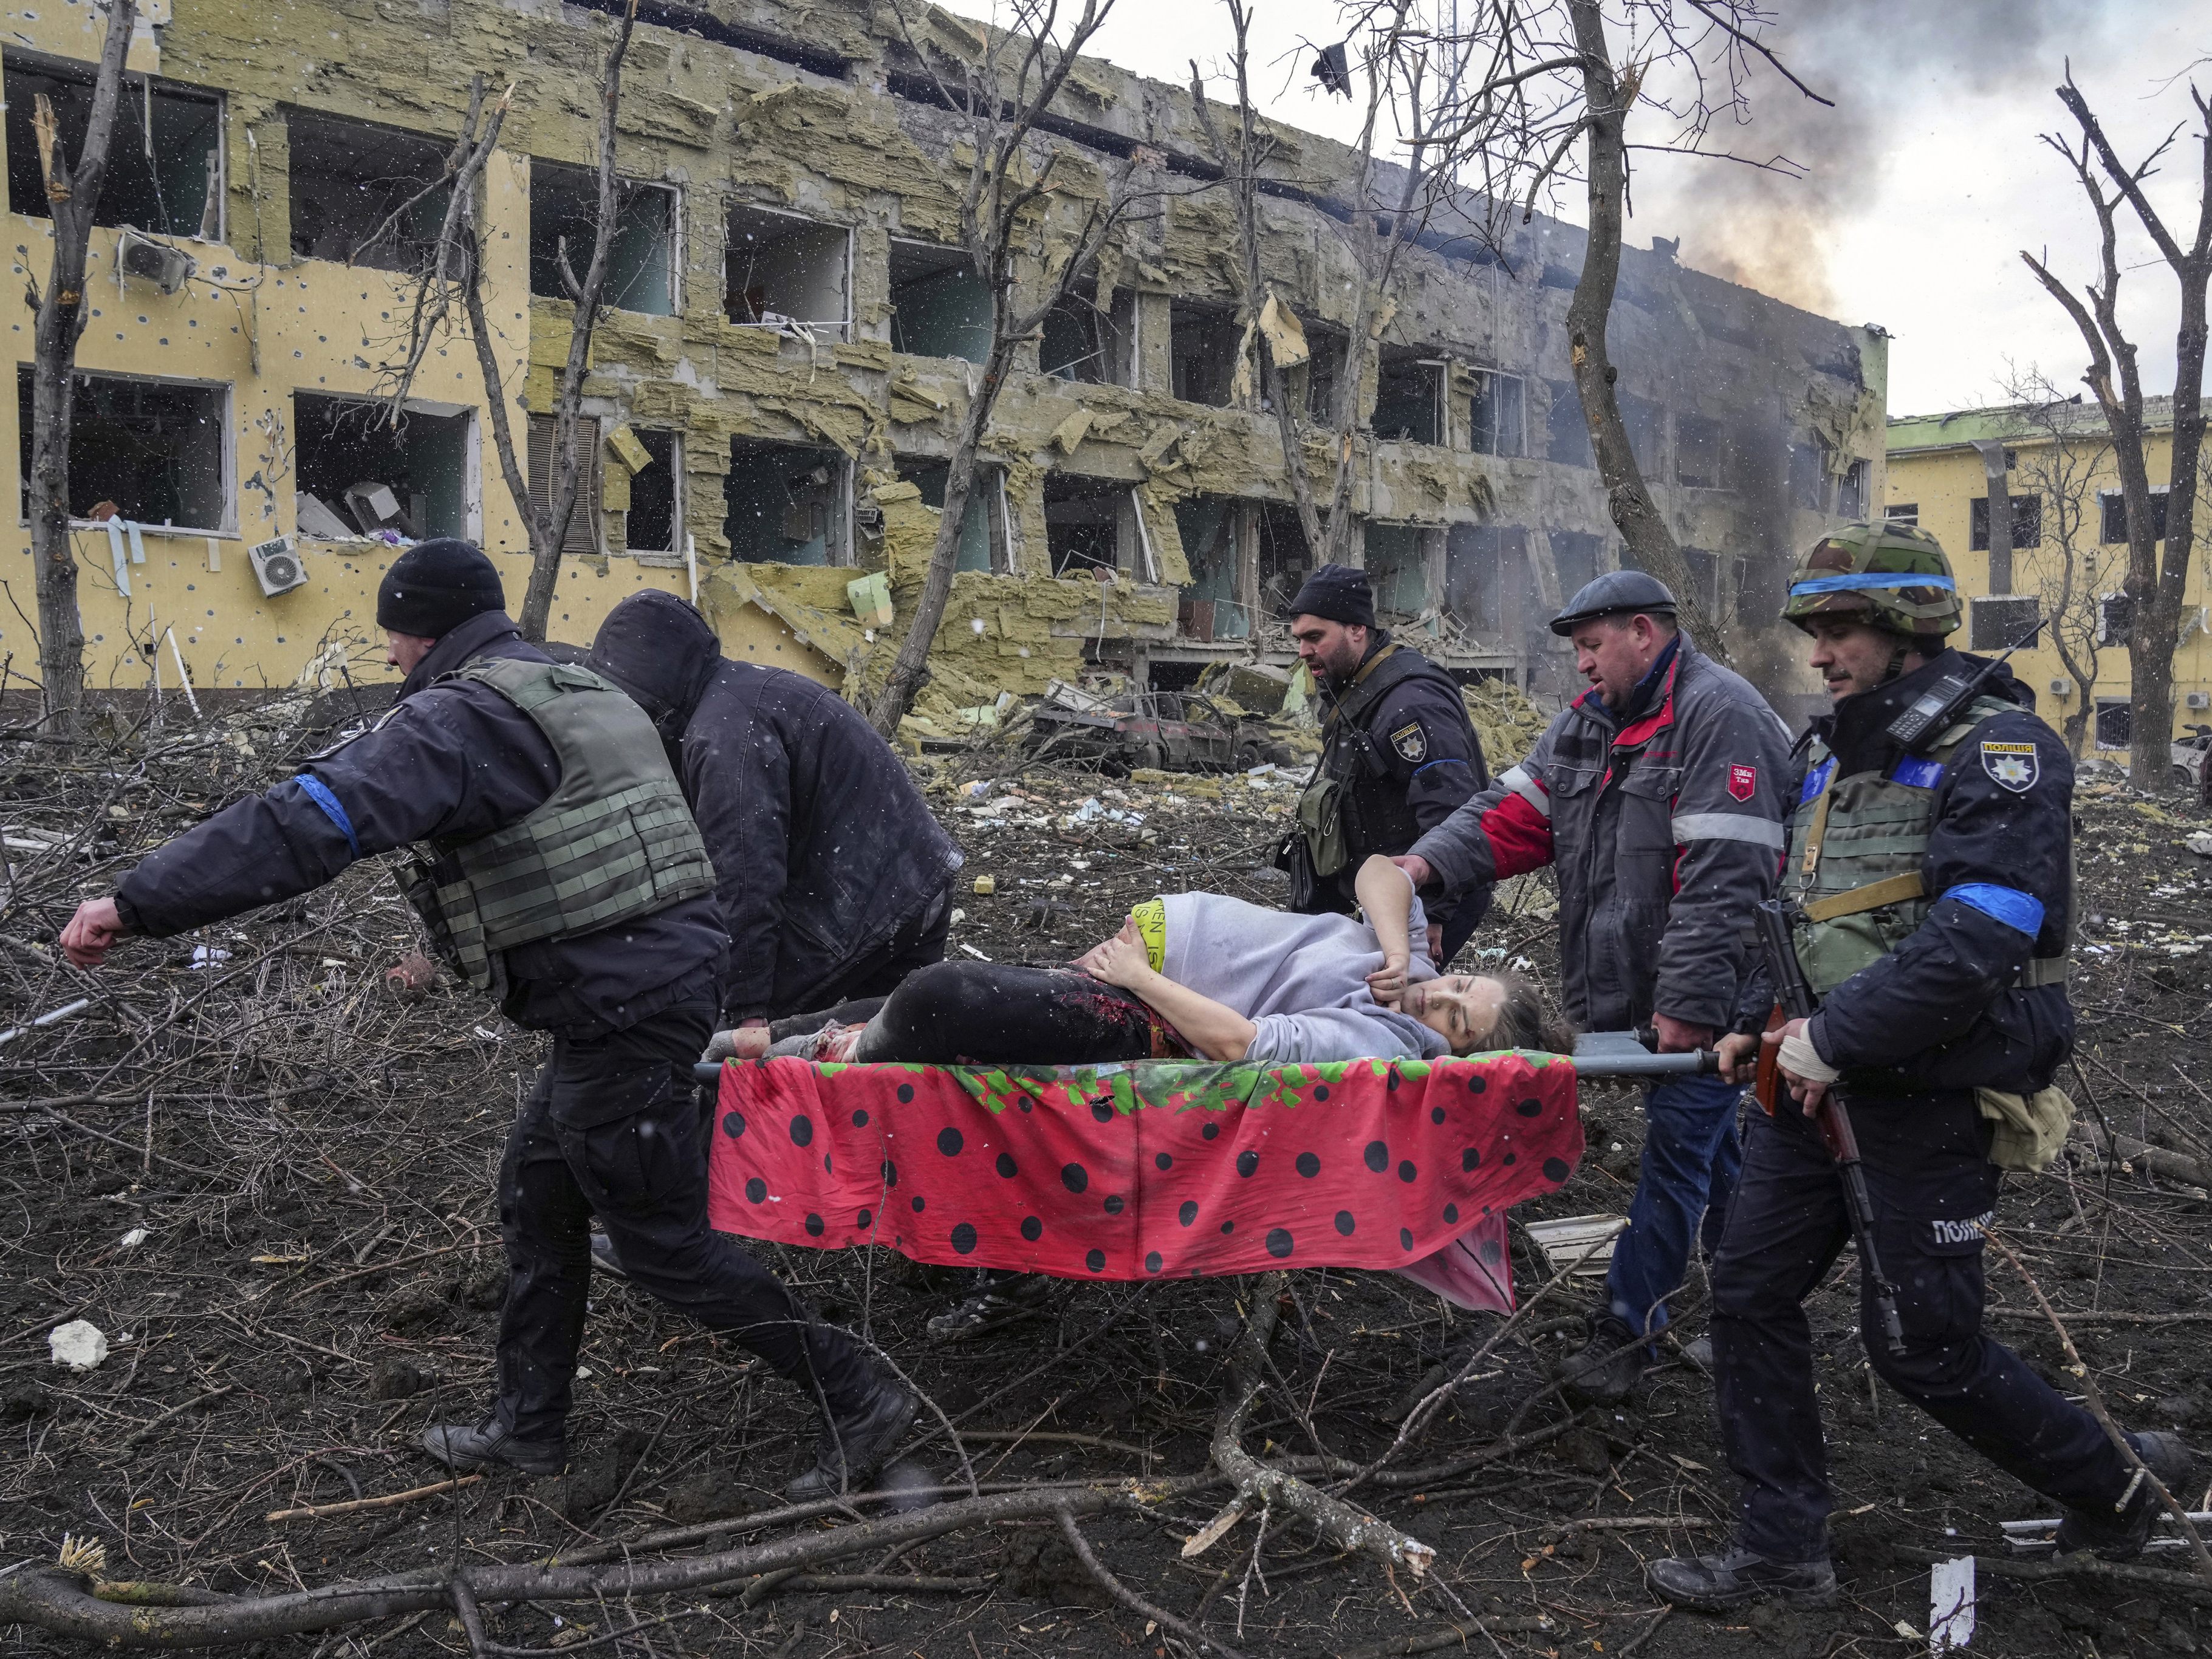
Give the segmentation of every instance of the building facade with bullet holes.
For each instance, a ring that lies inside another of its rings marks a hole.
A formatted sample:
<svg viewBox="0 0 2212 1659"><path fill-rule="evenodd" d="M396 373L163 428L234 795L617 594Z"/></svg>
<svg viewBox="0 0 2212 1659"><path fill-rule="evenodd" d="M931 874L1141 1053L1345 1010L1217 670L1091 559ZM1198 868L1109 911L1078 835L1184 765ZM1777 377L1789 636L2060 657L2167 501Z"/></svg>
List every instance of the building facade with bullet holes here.
<svg viewBox="0 0 2212 1659"><path fill-rule="evenodd" d="M372 620L376 580L406 539L451 533L483 544L520 594L527 543L491 443L474 349L459 337L435 341L394 425L381 417L435 192L476 74L514 99L481 192L487 308L509 405L542 489L544 416L569 337L558 249L590 245L599 65L616 27L611 3L155 0L142 9L92 262L70 477L90 680L100 688L249 688L385 678ZM876 9L725 0L707 10L659 4L635 29L619 106L620 226L585 395L592 459L553 607L552 636L586 641L611 605L645 585L696 596L730 651L854 689L879 678L921 587L957 417L988 334L988 297L957 247L963 127ZM1030 289L1110 167L1130 159L1160 198L1022 352L987 444L921 717L924 736L1055 678L1180 687L1214 660L1291 654L1275 612L1308 565L1274 417L1241 388L1234 221L1185 91L1085 60L1049 125L1061 186L1018 272ZM1359 396L1354 538L1392 624L1453 668L1558 690L1572 668L1540 625L1564 596L1620 557L1570 377L1565 321L1583 234L1540 215L1493 249L1443 213L1409 252ZM1610 333L1632 444L1713 607L1746 631L1740 659L1786 678L1790 647L1771 626L1792 553L1829 522L1884 501L1886 341L1680 266L1666 241L1626 252ZM1282 128L1262 207L1269 276L1313 347L1288 392L1316 406L1341 367L1352 264L1340 187L1353 159L1332 142ZM9 8L4 66L13 275L42 283L52 256L31 112L45 95L71 147L82 133L106 17L83 0ZM36 662L28 528L21 529L0 640L19 689ZM18 310L15 457L26 457L32 313ZM958 51L964 25L933 12L927 27Z"/></svg>

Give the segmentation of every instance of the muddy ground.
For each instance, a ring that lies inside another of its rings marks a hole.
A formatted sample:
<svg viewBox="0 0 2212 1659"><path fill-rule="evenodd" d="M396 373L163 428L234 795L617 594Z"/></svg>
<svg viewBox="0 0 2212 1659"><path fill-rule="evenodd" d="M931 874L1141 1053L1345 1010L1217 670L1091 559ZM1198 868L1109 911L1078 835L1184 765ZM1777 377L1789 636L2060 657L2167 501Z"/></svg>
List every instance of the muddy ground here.
<svg viewBox="0 0 2212 1659"><path fill-rule="evenodd" d="M425 1421L472 1415L486 1396L501 1271L491 1180L507 1119L539 1046L445 981L419 1002L395 997L380 972L412 943L411 924L380 869L202 938L131 944L97 981L54 966L47 949L79 892L101 890L146 848L272 775L313 740L296 709L71 747L14 741L0 750L9 888L0 924L0 1026L91 996L85 1012L0 1043L0 1571L52 1556L65 1533L101 1541L106 1574L252 1596L426 1565L532 1559L775 1506L811 1435L799 1399L743 1354L615 1283L596 1295L565 1477L501 1480L392 1506L284 1520L274 1512L404 1492L434 1478L413 1443ZM1087 1522L1097 1554L1129 1589L1251 1655L1431 1651L1672 1656L1926 1652L1929 1551L2002 1557L2001 1521L2051 1512L1871 1380L1840 1279L1814 1304L1839 1507L1839 1607L1733 1623L1662 1611L1643 1586L1644 1560L1723 1537L1733 1484L1717 1451L1709 1381L1671 1350L1626 1410L1574 1415L1549 1385L1586 1288L1536 1306L1405 1467L1476 1463L1459 1475L1364 1492L1364 1501L1440 1552L1428 1583L1317 1549L1310 1528L1243 1523L1193 1563L1177 1547L1220 1506L1221 1487L1170 1500L1160 1522ZM2208 823L2191 807L2095 783L2082 791L2081 1084L2130 1155L2013 1183L2000 1214L2009 1237L2061 1310L2118 1416L2212 1441L2212 1392L2203 1360L2212 1297L2212 1110L2203 1089L2212 866L2182 844ZM1237 1316L1238 1284L1067 1285L1037 1312L955 1346L932 1346L922 1328L956 1285L885 1255L767 1252L832 1316L866 1328L960 1425L978 1478L994 1483L1176 1475L1203 1470ZM1276 900L1268 858L1294 790L1279 779L1115 780L981 750L921 763L935 805L969 852L953 948L1004 960L1064 960L1115 927L1133 900L1194 886ZM656 1603L492 1612L489 1638L510 1647L581 1644L665 1613L675 1620L586 1652L960 1656L1184 1651L1106 1594L1048 1526L976 1529L836 1570L876 1583L757 1583ZM1393 1279L1313 1270L1291 1275L1271 1391L1246 1446L1364 1459L1389 1444L1396 1408L1436 1364L1496 1329ZM2196 1653L2212 1644L2212 1594L2172 1583L2001 1579L1984 1571L1975 1652L2019 1656ZM1539 1215L1622 1210L1632 1183L1640 1121L1631 1096L1591 1088L1583 1097L1591 1157ZM467 1651L444 1611L258 1645L289 1656ZM2080 1389L2016 1275L1991 1270L1992 1326L2070 1392ZM1553 969L1547 891L1535 881L1509 896L1474 945ZM80 1377L48 1362L48 1332L76 1318L107 1334L110 1358ZM72 1641L17 1627L0 1634L9 1650L69 1651ZM1452 1598L1498 1623L1461 1637ZM1678 1331L1702 1328L1696 1285Z"/></svg>

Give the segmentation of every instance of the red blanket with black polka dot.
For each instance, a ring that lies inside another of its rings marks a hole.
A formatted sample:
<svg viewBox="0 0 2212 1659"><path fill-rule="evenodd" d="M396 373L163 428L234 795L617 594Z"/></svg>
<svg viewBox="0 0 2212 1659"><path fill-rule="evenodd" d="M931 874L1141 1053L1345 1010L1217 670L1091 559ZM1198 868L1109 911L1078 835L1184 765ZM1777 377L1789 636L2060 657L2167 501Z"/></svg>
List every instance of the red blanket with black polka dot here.
<svg viewBox="0 0 2212 1659"><path fill-rule="evenodd" d="M793 1245L832 1248L881 1243L921 1262L1012 1268L1075 1279L1235 1275L1284 1265L1409 1269L1422 1280L1465 1269L1510 1286L1502 1243L1504 1210L1564 1183L1583 1151L1572 1064L1562 1057L1508 1052L1462 1060L1336 1062L1271 1068L1174 1061L1039 1069L815 1064L790 1058L729 1064L723 1068L710 1162L710 1221L719 1231ZM1473 1305L1510 1305L1508 1289L1455 1297Z"/></svg>

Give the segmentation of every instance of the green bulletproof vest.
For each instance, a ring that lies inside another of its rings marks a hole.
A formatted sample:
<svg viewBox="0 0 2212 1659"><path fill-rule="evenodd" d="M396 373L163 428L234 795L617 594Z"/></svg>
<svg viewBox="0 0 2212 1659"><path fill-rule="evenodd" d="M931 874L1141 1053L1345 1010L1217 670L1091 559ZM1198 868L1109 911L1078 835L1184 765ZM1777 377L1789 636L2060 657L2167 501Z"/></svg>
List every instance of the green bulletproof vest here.
<svg viewBox="0 0 2212 1659"><path fill-rule="evenodd" d="M684 798L667 763L659 736L644 711L613 685L581 666L503 658L478 658L440 680L469 679L490 687L532 718L556 754L561 779L551 794L527 817L475 840L434 842L399 872L402 890L422 918L442 958L474 988L503 998L507 989L501 952L519 945L586 933L714 890L714 871Z"/></svg>
<svg viewBox="0 0 2212 1659"><path fill-rule="evenodd" d="M1978 698L1923 757L1911 757L1887 774L1874 770L1838 778L1833 753L1816 737L1808 758L1807 787L1791 819L1790 861L1784 871L1783 890L1803 912L1795 934L1798 958L1815 995L1824 999L1844 981L1893 951L1920 927L1935 901L1926 891L1922 871L1934 818L1936 786L1943 768L1981 722L2015 707L1997 698ZM2063 954L2031 959L2016 982L2027 987L2065 982L2068 963Z"/></svg>

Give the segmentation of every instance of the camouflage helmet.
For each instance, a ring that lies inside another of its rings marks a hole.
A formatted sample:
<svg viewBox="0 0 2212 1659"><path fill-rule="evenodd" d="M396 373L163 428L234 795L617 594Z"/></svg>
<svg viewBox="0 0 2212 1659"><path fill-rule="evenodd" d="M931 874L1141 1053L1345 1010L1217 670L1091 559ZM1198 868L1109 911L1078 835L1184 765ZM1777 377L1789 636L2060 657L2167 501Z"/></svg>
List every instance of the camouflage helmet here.
<svg viewBox="0 0 2212 1659"><path fill-rule="evenodd" d="M1949 562L1936 538L1921 528L1895 522L1843 525L1823 537L1798 562L1792 573L1783 617L1807 629L1811 620L1820 617L1848 617L1903 636L1947 635L1960 626L1962 614Z"/></svg>

